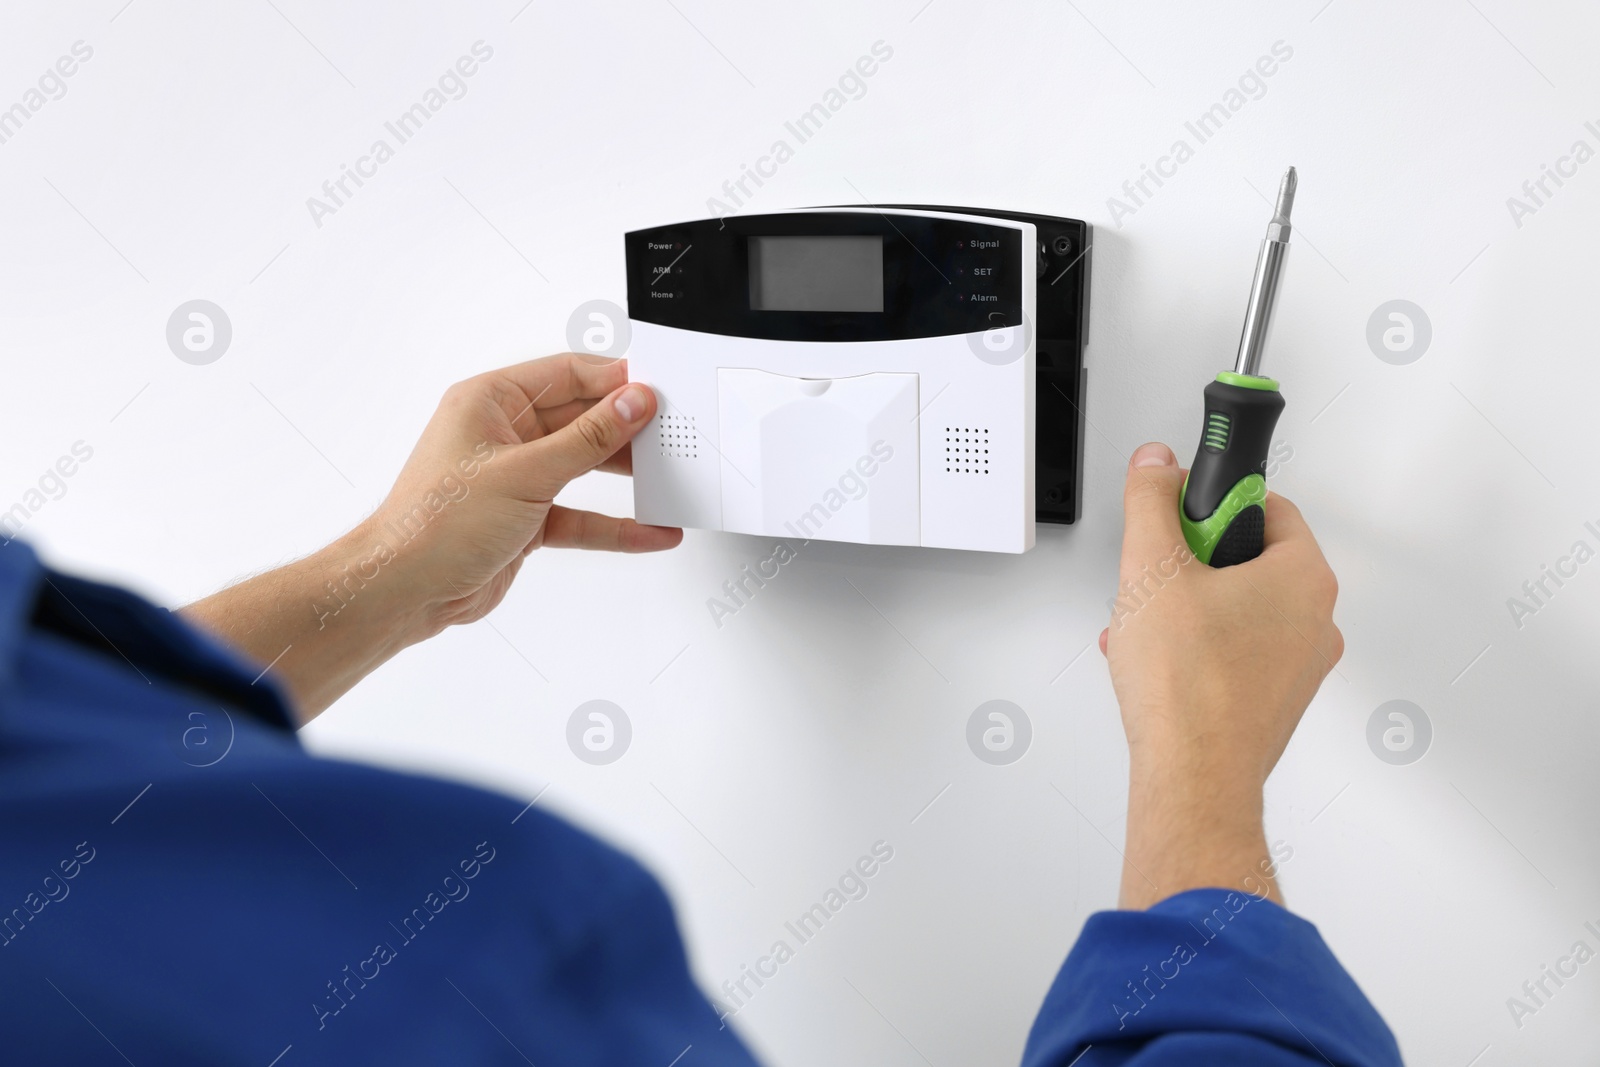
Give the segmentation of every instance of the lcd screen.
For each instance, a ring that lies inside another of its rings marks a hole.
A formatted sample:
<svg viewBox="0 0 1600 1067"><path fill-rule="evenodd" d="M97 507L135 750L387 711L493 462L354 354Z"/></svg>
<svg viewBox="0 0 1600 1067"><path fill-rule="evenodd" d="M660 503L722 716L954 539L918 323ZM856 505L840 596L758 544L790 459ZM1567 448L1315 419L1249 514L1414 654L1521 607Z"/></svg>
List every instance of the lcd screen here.
<svg viewBox="0 0 1600 1067"><path fill-rule="evenodd" d="M761 236L748 238L751 309L765 311L878 312L884 311L883 240L882 236Z"/></svg>

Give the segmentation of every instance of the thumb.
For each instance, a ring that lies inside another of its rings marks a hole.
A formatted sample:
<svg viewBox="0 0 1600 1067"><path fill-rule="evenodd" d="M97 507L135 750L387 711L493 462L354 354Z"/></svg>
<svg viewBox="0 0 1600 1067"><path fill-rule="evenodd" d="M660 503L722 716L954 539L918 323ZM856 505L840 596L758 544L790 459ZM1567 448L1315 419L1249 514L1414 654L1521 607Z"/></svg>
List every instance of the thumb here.
<svg viewBox="0 0 1600 1067"><path fill-rule="evenodd" d="M596 467L614 454L655 416L657 406L654 394L647 386L637 382L623 385L595 403L580 415L558 430L525 445L530 475L526 488L535 493L537 499L551 499L569 482Z"/></svg>
<svg viewBox="0 0 1600 1067"><path fill-rule="evenodd" d="M1134 452L1128 467L1124 498L1125 520L1122 559L1124 570L1138 570L1140 565L1165 558L1186 544L1179 520L1180 496L1185 477L1171 449L1160 443L1147 443Z"/></svg>

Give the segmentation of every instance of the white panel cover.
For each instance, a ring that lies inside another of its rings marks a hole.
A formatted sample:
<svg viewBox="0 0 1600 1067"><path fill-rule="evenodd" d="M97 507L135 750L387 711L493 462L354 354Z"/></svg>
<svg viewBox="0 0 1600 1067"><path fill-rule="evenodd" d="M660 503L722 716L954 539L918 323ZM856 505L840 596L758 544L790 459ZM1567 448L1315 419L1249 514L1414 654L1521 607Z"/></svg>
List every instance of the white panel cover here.
<svg viewBox="0 0 1600 1067"><path fill-rule="evenodd" d="M745 533L910 545L919 544L918 497L917 375L906 373L871 373L843 378L799 378L756 369L723 368L718 370L723 529Z"/></svg>

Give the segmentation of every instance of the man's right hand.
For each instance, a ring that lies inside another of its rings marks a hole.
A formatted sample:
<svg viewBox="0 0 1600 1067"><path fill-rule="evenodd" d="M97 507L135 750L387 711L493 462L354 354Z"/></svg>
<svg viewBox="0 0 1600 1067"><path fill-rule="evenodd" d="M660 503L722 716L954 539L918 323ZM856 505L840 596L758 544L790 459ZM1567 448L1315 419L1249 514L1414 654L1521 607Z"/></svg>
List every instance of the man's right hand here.
<svg viewBox="0 0 1600 1067"><path fill-rule="evenodd" d="M1259 896L1277 895L1262 829L1262 788L1310 701L1343 652L1343 637L1331 619L1338 583L1297 507L1279 495L1267 495L1265 548L1258 559L1218 570L1197 561L1186 545L1178 513L1185 474L1166 445L1146 444L1134 453L1127 472L1124 535L1116 612L1102 639L1130 748L1131 784L1121 906L1140 909L1186 889L1214 886L1244 888Z"/></svg>

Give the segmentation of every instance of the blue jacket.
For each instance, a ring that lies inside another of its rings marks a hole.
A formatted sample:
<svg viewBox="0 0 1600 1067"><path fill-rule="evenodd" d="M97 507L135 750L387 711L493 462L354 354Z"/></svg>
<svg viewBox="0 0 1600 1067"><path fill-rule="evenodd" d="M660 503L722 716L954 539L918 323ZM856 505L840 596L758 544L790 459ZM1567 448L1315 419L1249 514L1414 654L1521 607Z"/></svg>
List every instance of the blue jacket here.
<svg viewBox="0 0 1600 1067"><path fill-rule="evenodd" d="M134 594L45 570L23 542L0 544L0 1048L7 1063L89 1065L507 1064L690 1067L754 1063L692 981L670 904L656 880L630 858L525 802L466 786L312 757L299 746L283 697L259 668ZM1397 1065L1394 1039L1310 925L1271 904L1214 889L1181 894L1147 911L1092 916L1045 1001L1024 1055L1027 1067L1190 1064Z"/></svg>

